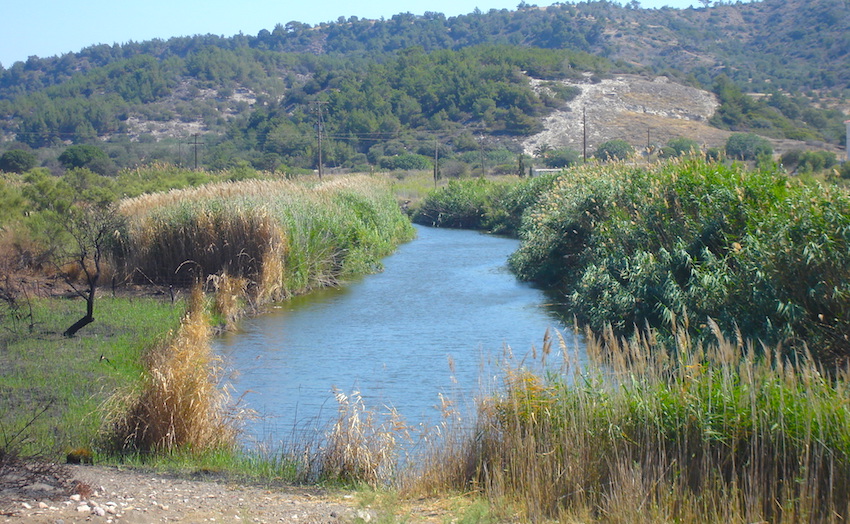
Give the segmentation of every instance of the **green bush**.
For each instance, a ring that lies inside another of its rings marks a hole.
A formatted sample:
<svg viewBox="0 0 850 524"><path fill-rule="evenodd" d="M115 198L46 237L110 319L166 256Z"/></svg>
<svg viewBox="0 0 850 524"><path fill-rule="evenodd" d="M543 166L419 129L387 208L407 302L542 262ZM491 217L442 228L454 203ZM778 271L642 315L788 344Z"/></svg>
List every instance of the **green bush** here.
<svg viewBox="0 0 850 524"><path fill-rule="evenodd" d="M600 144L595 153L594 154L595 157L603 161L616 160L625 160L634 153L634 149L627 141L620 139L614 139Z"/></svg>
<svg viewBox="0 0 850 524"><path fill-rule="evenodd" d="M791 169L800 173L812 173L821 171L832 167L838 162L835 153L826 151L806 151L798 149L794 149L784 153L781 157L781 162L787 169Z"/></svg>
<svg viewBox="0 0 850 524"><path fill-rule="evenodd" d="M707 317L715 319L727 335L740 329L745 337L799 347L802 340L824 360L850 355L850 200L846 192L793 182L776 170L746 171L742 166L726 166L693 160L670 162L648 169L612 165L576 169L558 179L551 190L526 212L521 230L522 246L511 258L511 265L520 277L560 288L580 320L601 332L609 326L622 335L647 325L673 330L688 317L694 335L704 334Z"/></svg>
<svg viewBox="0 0 850 524"><path fill-rule="evenodd" d="M681 137L672 139L667 142L667 147L670 148L675 156L681 156L690 154L699 153L701 150L699 143L692 139Z"/></svg>
<svg viewBox="0 0 850 524"><path fill-rule="evenodd" d="M4 152L0 158L0 171L10 173L23 173L35 167L38 161L37 156L31 152L18 149L15 149Z"/></svg>
<svg viewBox="0 0 850 524"><path fill-rule="evenodd" d="M492 204L497 186L492 182L482 178L450 180L448 185L433 192L426 196L413 218L416 223L438 227L452 227L457 228L480 229L484 228L485 212L488 208L492 208Z"/></svg>
<svg viewBox="0 0 850 524"><path fill-rule="evenodd" d="M420 170L431 169L433 166L431 159L422 155L406 153L404 154L388 157L382 157L380 161L380 168L392 170Z"/></svg>
<svg viewBox="0 0 850 524"><path fill-rule="evenodd" d="M770 143L765 139L753 133L733 133L727 140L725 147L725 153L729 157L741 160L756 160L760 157L773 154L773 149Z"/></svg>

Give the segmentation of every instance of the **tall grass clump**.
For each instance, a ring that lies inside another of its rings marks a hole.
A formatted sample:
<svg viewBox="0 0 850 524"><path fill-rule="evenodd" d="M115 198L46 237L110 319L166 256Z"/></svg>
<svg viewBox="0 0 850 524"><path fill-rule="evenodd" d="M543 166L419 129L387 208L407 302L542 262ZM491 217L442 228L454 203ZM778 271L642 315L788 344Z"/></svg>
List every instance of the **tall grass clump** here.
<svg viewBox="0 0 850 524"><path fill-rule="evenodd" d="M351 275L373 270L379 266L381 257L391 252L397 244L412 237L413 230L396 203L385 181L372 177L347 177L310 186L288 181L249 181L214 184L198 188L144 196L124 201L121 208L130 221L126 269L138 279L167 284L187 285L193 281L223 274L245 280L249 295L260 303L276 300L317 287L334 284Z"/></svg>
<svg viewBox="0 0 850 524"><path fill-rule="evenodd" d="M211 329L200 287L196 287L185 315L177 331L165 342L150 349L145 356L142 384L130 391L118 394L111 402L107 427L107 440L114 451L147 453L186 450L200 452L233 446L236 441L238 424L228 390L221 385L223 369L219 358L213 354L210 344Z"/></svg>
<svg viewBox="0 0 850 524"><path fill-rule="evenodd" d="M399 440L409 438L406 427L398 414L392 410L386 417L367 409L358 391L347 395L340 391L334 391L338 406L338 417L326 435L318 455L318 475L320 479L352 483L365 483L373 487L377 487L391 478L397 465L399 450Z"/></svg>
<svg viewBox="0 0 850 524"><path fill-rule="evenodd" d="M633 167L620 164L588 165L568 171L524 214L520 247L509 263L520 277L560 289L581 322L600 332L610 325L617 334L628 334L636 326L650 325L670 333L685 316L698 320L690 325L695 335L711 336L705 318L714 318L727 337L740 328L746 337L800 351L807 344L820 360L842 360L850 355L850 199L846 190L794 181L775 169L751 171L742 166L707 163L696 159L681 159L649 167Z"/></svg>
<svg viewBox="0 0 850 524"><path fill-rule="evenodd" d="M600 339L588 334L588 350L594 357L595 365L542 377L516 367L508 370L504 391L482 402L476 427L467 434L467 473L457 467L456 444L445 461L440 451L428 463L431 470L420 473L422 478L434 479L446 463L455 474L444 479L444 489L480 492L498 504L517 508L523 519L593 522L843 522L850 513L850 395L846 373L828 375L809 357L790 362L778 350L766 349L756 352L752 346L725 339L715 325L716 339L708 344L695 343L683 332L676 333L677 348L660 348L652 337L617 338L610 330Z"/></svg>

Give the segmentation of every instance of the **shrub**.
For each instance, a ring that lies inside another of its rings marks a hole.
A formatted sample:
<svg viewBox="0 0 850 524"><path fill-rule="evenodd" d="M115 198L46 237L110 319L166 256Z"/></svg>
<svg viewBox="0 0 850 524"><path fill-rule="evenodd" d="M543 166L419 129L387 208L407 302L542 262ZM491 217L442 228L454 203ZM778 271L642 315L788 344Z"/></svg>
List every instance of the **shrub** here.
<svg viewBox="0 0 850 524"><path fill-rule="evenodd" d="M581 161L581 154L577 151L567 148L556 149L549 152L545 155L544 162L545 165L550 168L560 168L567 167L579 164Z"/></svg>
<svg viewBox="0 0 850 524"><path fill-rule="evenodd" d="M634 154L634 149L627 141L620 139L614 139L600 144L595 153L594 154L595 157L603 161L616 160L624 160Z"/></svg>
<svg viewBox="0 0 850 524"><path fill-rule="evenodd" d="M74 145L67 148L58 158L59 162L67 169L87 167L92 162L96 160L104 160L108 158L105 152L97 146L91 145Z"/></svg>
<svg viewBox="0 0 850 524"><path fill-rule="evenodd" d="M389 157L381 157L380 162L380 168L392 170L422 170L431 169L433 166L431 159L422 155L407 153Z"/></svg>
<svg viewBox="0 0 850 524"><path fill-rule="evenodd" d="M784 153L781 157L781 161L784 166L801 173L811 173L820 171L831 168L838 162L835 153L826 151L806 151L795 149Z"/></svg>
<svg viewBox="0 0 850 524"><path fill-rule="evenodd" d="M492 206L496 184L482 178L460 180L450 180L448 185L433 192L426 196L413 218L414 222L437 227L449 227L475 229L483 228L486 209Z"/></svg>
<svg viewBox="0 0 850 524"><path fill-rule="evenodd" d="M521 231L522 245L509 261L520 277L560 288L579 319L599 332L610 325L618 334L628 334L636 327L655 326L671 331L686 318L697 319L690 327L694 335L706 335L704 319L714 317L727 335L739 329L747 336L800 349L802 340L824 360L850 357L850 281L850 199L845 191L793 183L773 169L749 172L740 166L725 166L694 160L672 161L648 170L615 165L576 169L558 179L551 190L526 212Z"/></svg>
<svg viewBox="0 0 850 524"><path fill-rule="evenodd" d="M733 133L727 140L725 147L725 153L729 157L741 160L750 160L755 161L760 157L773 154L773 149L770 143L765 139L753 133Z"/></svg>
<svg viewBox="0 0 850 524"><path fill-rule="evenodd" d="M674 156L680 156L699 153L701 150L699 143L694 140L682 137L672 139L667 142L667 146L672 150Z"/></svg>
<svg viewBox="0 0 850 524"><path fill-rule="evenodd" d="M35 167L38 161L37 156L31 152L18 149L15 149L4 152L0 158L0 171L11 173L23 173Z"/></svg>

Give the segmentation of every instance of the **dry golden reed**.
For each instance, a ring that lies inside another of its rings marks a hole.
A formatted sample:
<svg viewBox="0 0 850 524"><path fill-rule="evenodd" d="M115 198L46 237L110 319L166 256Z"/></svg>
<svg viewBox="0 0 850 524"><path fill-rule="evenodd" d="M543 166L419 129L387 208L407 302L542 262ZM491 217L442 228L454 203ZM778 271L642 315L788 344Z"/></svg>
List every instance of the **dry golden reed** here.
<svg viewBox="0 0 850 524"><path fill-rule="evenodd" d="M327 434L325 442L319 451L319 474L321 478L350 482L363 482L375 487L391 478L396 465L400 438L409 438L407 428L396 412L391 409L388 418L381 418L374 412L366 408L358 391L348 395L335 391L339 411L337 420Z"/></svg>
<svg viewBox="0 0 850 524"><path fill-rule="evenodd" d="M110 439L119 450L146 452L172 451L180 448L199 452L234 445L238 424L227 389L221 387L222 369L220 359L213 354L209 343L211 332L200 289L195 288L189 309L176 333L165 343L151 350L145 361L146 368L140 390L123 395L113 401L111 432Z"/></svg>

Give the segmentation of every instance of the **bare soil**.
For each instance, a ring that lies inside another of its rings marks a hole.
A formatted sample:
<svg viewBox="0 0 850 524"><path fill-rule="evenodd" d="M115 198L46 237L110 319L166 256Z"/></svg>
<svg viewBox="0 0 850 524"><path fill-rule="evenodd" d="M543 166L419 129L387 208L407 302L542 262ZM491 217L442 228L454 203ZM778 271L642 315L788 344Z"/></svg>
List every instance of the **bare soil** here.
<svg viewBox="0 0 850 524"><path fill-rule="evenodd" d="M638 150L663 146L671 139L682 137L696 140L704 149L724 146L731 132L711 127L708 122L719 106L716 96L710 92L676 83L665 77L651 77L623 74L594 83L589 78L583 82L562 81L567 85L578 87L582 91L578 96L546 117L543 122L544 130L526 139L522 145L526 154L532 155L540 146L547 145L556 148L570 148L582 153L585 131L589 157L601 143L615 139L625 140ZM791 140L767 139L772 143L775 153L779 155L791 149L821 149L837 151L836 147L821 143L813 144ZM546 81L531 80L537 89L546 90Z"/></svg>
<svg viewBox="0 0 850 524"><path fill-rule="evenodd" d="M379 512L359 504L354 494L294 486L259 486L239 483L201 472L185 477L101 466L67 465L51 465L49 475L29 475L25 485L15 481L22 472L0 471L0 522L51 523L111 522L136 523L175 522L195 523L208 522L247 522L262 523L293 522L309 524L371 522L379 518ZM407 522L436 522L441 512L413 508Z"/></svg>

